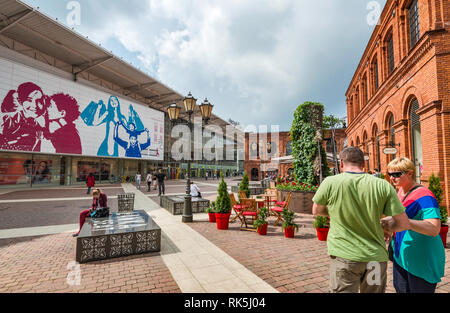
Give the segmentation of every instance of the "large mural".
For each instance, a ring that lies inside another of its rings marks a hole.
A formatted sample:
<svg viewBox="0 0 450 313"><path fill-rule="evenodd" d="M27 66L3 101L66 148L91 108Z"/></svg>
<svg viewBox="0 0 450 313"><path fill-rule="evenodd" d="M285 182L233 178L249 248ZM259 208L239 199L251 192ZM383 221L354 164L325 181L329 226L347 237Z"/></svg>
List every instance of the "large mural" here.
<svg viewBox="0 0 450 313"><path fill-rule="evenodd" d="M0 150L11 151L51 153L89 156L134 158L154 160L163 160L164 150L164 113L121 99L117 96L34 69L0 58L1 71L0 76L0 99L1 103L0 126Z"/></svg>

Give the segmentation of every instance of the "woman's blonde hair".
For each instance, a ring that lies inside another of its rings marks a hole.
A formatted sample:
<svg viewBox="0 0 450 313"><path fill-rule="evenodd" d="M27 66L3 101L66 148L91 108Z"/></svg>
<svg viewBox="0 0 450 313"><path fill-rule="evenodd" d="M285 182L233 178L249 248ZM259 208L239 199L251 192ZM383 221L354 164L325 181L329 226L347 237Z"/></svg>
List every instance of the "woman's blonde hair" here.
<svg viewBox="0 0 450 313"><path fill-rule="evenodd" d="M412 161L407 158L403 157L400 157L395 159L388 164L388 171L390 172L399 171L407 173L405 172L412 172L414 176L415 174L416 176L416 169L415 165Z"/></svg>
<svg viewBox="0 0 450 313"><path fill-rule="evenodd" d="M97 196L101 194L101 190L99 189L94 189L92 193L93 196Z"/></svg>

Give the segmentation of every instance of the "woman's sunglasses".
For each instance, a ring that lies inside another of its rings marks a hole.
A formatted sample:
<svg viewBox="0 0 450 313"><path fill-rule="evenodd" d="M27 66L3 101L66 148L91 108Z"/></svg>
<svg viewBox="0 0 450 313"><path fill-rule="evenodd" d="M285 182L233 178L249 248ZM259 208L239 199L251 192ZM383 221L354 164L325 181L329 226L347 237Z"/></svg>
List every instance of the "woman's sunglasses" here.
<svg viewBox="0 0 450 313"><path fill-rule="evenodd" d="M401 177L404 173L405 172L397 172L389 173L388 171L388 175L391 177L397 178Z"/></svg>

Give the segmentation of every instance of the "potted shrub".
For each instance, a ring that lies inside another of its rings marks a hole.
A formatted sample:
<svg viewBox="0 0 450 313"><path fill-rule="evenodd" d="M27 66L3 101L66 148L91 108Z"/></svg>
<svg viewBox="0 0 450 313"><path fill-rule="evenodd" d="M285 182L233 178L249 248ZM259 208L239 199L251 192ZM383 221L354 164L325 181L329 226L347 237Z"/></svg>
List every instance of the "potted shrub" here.
<svg viewBox="0 0 450 313"><path fill-rule="evenodd" d="M295 215L294 211L290 210L287 208L285 208L282 213L283 222L282 227L285 233L285 237L289 238L293 238L295 236L295 232L298 231L298 225L294 222L295 216Z"/></svg>
<svg viewBox="0 0 450 313"><path fill-rule="evenodd" d="M319 240L322 241L327 241L327 237L329 229L329 222L327 217L321 216L317 216L314 221L313 224L313 225L316 229L317 235Z"/></svg>
<svg viewBox="0 0 450 313"><path fill-rule="evenodd" d="M239 185L239 191L245 191L246 195L247 199L248 198L250 197L249 180L248 176L246 172L244 172L244 175L242 180L240 184ZM238 195L239 199L240 201L240 195Z"/></svg>
<svg viewBox="0 0 450 313"><path fill-rule="evenodd" d="M231 200L228 191L227 185L224 180L223 174L221 174L221 181L218 188L218 196L215 202L215 214L217 225L218 230L227 230L229 225L229 220L231 213Z"/></svg>
<svg viewBox="0 0 450 313"><path fill-rule="evenodd" d="M268 216L268 209L265 207L261 208L260 208L258 212L257 218L254 223L254 228L256 228L259 235L267 235L267 231L268 223L266 220Z"/></svg>
<svg viewBox="0 0 450 313"><path fill-rule="evenodd" d="M211 206L205 210L209 217L209 221L212 223L215 223L216 221L215 212L216 214L215 210L216 211L215 207L215 203L214 200L211 204Z"/></svg>
<svg viewBox="0 0 450 313"><path fill-rule="evenodd" d="M442 189L439 176L435 176L433 172L433 174L429 179L429 190L434 194L439 205L441 205L440 204L442 200ZM448 215L447 210L444 206L439 206L440 210L441 218L441 225L440 236L442 240L444 247L446 247L448 230L448 225L446 224L448 220Z"/></svg>

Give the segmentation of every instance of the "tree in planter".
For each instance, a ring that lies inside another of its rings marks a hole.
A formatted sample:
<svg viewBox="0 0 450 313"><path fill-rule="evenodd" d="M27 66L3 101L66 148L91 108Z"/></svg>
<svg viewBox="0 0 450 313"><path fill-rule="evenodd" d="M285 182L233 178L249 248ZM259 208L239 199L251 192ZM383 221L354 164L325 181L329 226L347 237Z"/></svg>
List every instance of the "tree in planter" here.
<svg viewBox="0 0 450 313"><path fill-rule="evenodd" d="M231 201L230 197L228 193L228 190L226 182L224 180L223 174L221 174L221 181L218 188L218 196L215 202L216 212L216 213L227 214L231 212Z"/></svg>
<svg viewBox="0 0 450 313"><path fill-rule="evenodd" d="M320 177L324 178L331 175L328 165L325 151L321 145L322 139L322 131L324 107L321 103L305 102L297 108L294 114L294 120L291 129L291 135L294 161L293 166L296 180L304 182L313 185L317 185L321 183Z"/></svg>
<svg viewBox="0 0 450 313"><path fill-rule="evenodd" d="M316 229L320 229L329 228L329 222L327 217L323 216L317 216L314 221L313 224L313 225Z"/></svg>
<svg viewBox="0 0 450 313"><path fill-rule="evenodd" d="M448 214L447 209L443 206L440 205L442 201L442 187L440 182L440 178L439 176L435 176L433 172L433 174L429 179L429 190L434 194L439 205L439 207L441 215L441 225L445 227L448 220Z"/></svg>
<svg viewBox="0 0 450 313"><path fill-rule="evenodd" d="M267 220L266 220L268 216L268 209L265 207L261 208L260 208L258 212L257 218L254 223L254 228L259 229L257 228L264 226L262 225L268 224Z"/></svg>
<svg viewBox="0 0 450 313"><path fill-rule="evenodd" d="M249 180L248 176L246 172L244 172L244 175L242 180L239 186L239 191L245 191L247 198L251 197L250 196L249 181ZM239 201L240 199L240 194L239 196Z"/></svg>
<svg viewBox="0 0 450 313"><path fill-rule="evenodd" d="M293 235L297 230L298 232L299 226L294 222L295 216L295 215L294 211L287 209L289 208L284 208L282 212L283 223L282 224L282 228L285 232L286 237L293 237ZM292 233L291 234L289 230L291 228L293 229Z"/></svg>

